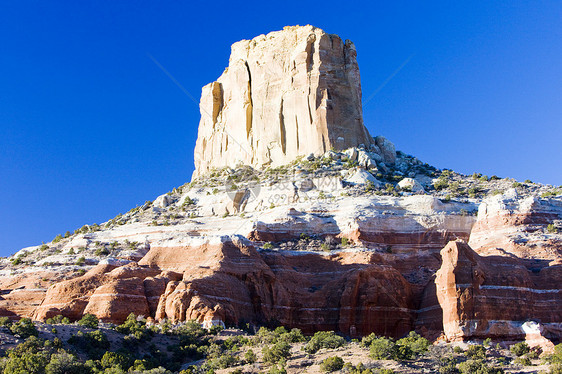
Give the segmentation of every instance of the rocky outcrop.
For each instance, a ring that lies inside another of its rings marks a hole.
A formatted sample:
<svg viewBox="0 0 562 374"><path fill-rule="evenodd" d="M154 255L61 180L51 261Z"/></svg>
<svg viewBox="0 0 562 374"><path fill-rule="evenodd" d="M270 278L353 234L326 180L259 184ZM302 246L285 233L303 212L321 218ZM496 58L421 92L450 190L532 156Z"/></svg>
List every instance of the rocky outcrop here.
<svg viewBox="0 0 562 374"><path fill-rule="evenodd" d="M526 260L525 262L529 268L539 269L550 262L554 264L559 263L562 256L562 236L547 231L548 225L559 225L562 221L562 201L558 199L544 199L534 196L521 196L515 188L504 193L486 198L479 206L477 220L471 233L469 244L480 254L495 255L513 255Z"/></svg>
<svg viewBox="0 0 562 374"><path fill-rule="evenodd" d="M200 106L201 118L194 156L196 177L215 167L233 167L240 164L258 167L283 165L293 161L298 155L321 154L332 148L343 149L360 145L382 147L384 158L393 163L395 156L394 148L385 138L380 138L376 145L363 124L360 77L354 44L312 26L295 26L233 44L228 67L217 81L203 87Z"/></svg>
<svg viewBox="0 0 562 374"><path fill-rule="evenodd" d="M437 298L443 311L443 331L448 340L462 340L489 337L500 340L521 340L529 337L531 345L541 335L558 340L562 333L562 311L559 307L562 303L562 265L547 267L537 272L530 271L524 266L522 261L514 257L494 256L482 257L475 252L465 243L461 241L450 242L441 252L442 265L436 275Z"/></svg>

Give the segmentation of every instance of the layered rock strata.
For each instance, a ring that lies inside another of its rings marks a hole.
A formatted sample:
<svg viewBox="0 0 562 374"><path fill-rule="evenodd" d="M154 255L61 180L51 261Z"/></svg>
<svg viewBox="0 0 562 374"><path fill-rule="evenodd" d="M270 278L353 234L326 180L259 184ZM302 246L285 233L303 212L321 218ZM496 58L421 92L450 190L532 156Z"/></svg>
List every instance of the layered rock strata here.
<svg viewBox="0 0 562 374"><path fill-rule="evenodd" d="M450 243L441 251L442 265L436 275L437 297L443 311L443 329L446 337L450 340L462 340L488 337L504 340L523 340L529 335L534 339L529 322L541 327L535 329L535 334L540 333L549 338L557 340L562 336L562 291L562 265L548 266L536 272L530 271L517 257L493 256L482 257L475 252L464 242L455 241Z"/></svg>

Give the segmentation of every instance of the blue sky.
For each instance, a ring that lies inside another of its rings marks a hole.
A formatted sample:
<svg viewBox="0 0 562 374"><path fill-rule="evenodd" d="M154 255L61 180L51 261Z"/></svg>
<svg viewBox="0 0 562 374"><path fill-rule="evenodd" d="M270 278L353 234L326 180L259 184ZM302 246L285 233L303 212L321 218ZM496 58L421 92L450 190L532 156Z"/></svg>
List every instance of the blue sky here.
<svg viewBox="0 0 562 374"><path fill-rule="evenodd" d="M479 172L558 185L562 184L561 142L562 138L562 5L559 1L463 2L344 2L320 1L247 2L129 1L3 1L0 14L0 255L7 255L23 247L51 240L54 236L90 223L103 222L190 180L199 114L198 106L165 76L147 55L152 55L198 100L202 86L216 79L227 65L231 43L290 25L311 24L356 43L365 100L401 65L413 55L401 71L364 106L364 120L372 135L385 135L402 150L436 166L466 173Z"/></svg>

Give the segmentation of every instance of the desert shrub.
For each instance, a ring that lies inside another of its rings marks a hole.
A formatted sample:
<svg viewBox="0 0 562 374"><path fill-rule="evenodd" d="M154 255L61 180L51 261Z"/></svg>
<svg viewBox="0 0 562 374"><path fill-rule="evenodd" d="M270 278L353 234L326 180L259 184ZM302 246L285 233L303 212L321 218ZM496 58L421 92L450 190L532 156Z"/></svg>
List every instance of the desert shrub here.
<svg viewBox="0 0 562 374"><path fill-rule="evenodd" d="M116 331L126 335L133 335L137 340L141 341L146 339L149 335L149 331L146 327L146 322L142 317L138 320L134 313L131 313L123 323L115 328Z"/></svg>
<svg viewBox="0 0 562 374"><path fill-rule="evenodd" d="M529 353L530 349L527 343L525 342L520 342L515 344L510 347L510 352L516 356L519 357L527 353Z"/></svg>
<svg viewBox="0 0 562 374"><path fill-rule="evenodd" d="M281 337L287 339L287 341L291 343L304 342L306 341L306 338L300 329L296 328L292 328L286 335Z"/></svg>
<svg viewBox="0 0 562 374"><path fill-rule="evenodd" d="M486 347L490 347L491 345L491 338L486 338L483 342L483 346Z"/></svg>
<svg viewBox="0 0 562 374"><path fill-rule="evenodd" d="M303 348L305 352L310 354L318 352L318 350L322 348L326 348L330 349L342 347L345 343L345 339L331 331L318 331Z"/></svg>
<svg viewBox="0 0 562 374"><path fill-rule="evenodd" d="M282 363L276 364L271 367L268 371L268 374L287 374L286 370L284 366L284 362Z"/></svg>
<svg viewBox="0 0 562 374"><path fill-rule="evenodd" d="M430 344L428 340L422 337L412 330L407 337L398 340L396 343L399 347L399 354L401 349L405 353L401 355L401 359L412 359L417 356L421 355L427 352ZM406 347L406 349L402 349L402 347Z"/></svg>
<svg viewBox="0 0 562 374"><path fill-rule="evenodd" d="M12 323L12 322L9 317L0 317L0 326L3 327L9 327Z"/></svg>
<svg viewBox="0 0 562 374"><path fill-rule="evenodd" d="M77 323L82 326L92 328L94 329L98 327L99 321L97 317L95 315L91 314L85 314Z"/></svg>
<svg viewBox="0 0 562 374"><path fill-rule="evenodd" d="M21 318L18 322L14 323L10 326L10 330L12 334L17 335L25 339L31 336L38 336L38 331L32 321L28 318Z"/></svg>
<svg viewBox="0 0 562 374"><path fill-rule="evenodd" d="M45 368L45 374L83 374L88 373L91 371L74 356L70 354L65 352L61 352L52 355L49 362Z"/></svg>
<svg viewBox="0 0 562 374"><path fill-rule="evenodd" d="M20 355L14 354L9 354L7 359L4 360L2 374L22 374L26 373L33 374L43 374L45 367L49 362L49 358L47 354L43 352L25 352Z"/></svg>
<svg viewBox="0 0 562 374"><path fill-rule="evenodd" d="M262 349L263 359L265 362L273 364L278 362L282 359L285 359L291 356L290 349L291 351L291 346L286 342L280 341L269 347L267 346Z"/></svg>
<svg viewBox="0 0 562 374"><path fill-rule="evenodd" d="M473 345L469 346L466 352L466 356L472 359L484 359L486 356L486 350L484 346L480 345Z"/></svg>
<svg viewBox="0 0 562 374"><path fill-rule="evenodd" d="M453 352L457 354L464 354L464 350L459 346L455 346L453 349Z"/></svg>
<svg viewBox="0 0 562 374"><path fill-rule="evenodd" d="M81 331L79 331L68 339L68 343L77 349L81 351L86 352L90 356L95 358L99 358L110 346L109 340L108 340L106 335L100 330L96 330L89 332L84 333Z"/></svg>
<svg viewBox="0 0 562 374"><path fill-rule="evenodd" d="M266 249L273 249L273 244L269 242L265 243L264 242L263 248Z"/></svg>
<svg viewBox="0 0 562 374"><path fill-rule="evenodd" d="M234 354L230 352L226 352L208 361L205 366L214 370L219 369L225 369L237 365L239 362L238 358Z"/></svg>
<svg viewBox="0 0 562 374"><path fill-rule="evenodd" d="M123 370L127 370L131 365L132 367L132 362L131 358L127 355L123 353L118 352L107 351L103 355L100 361L102 367L106 368L118 368Z"/></svg>
<svg viewBox="0 0 562 374"><path fill-rule="evenodd" d="M51 342L41 340L34 336L31 336L24 342L9 350L6 355L1 364L1 372L7 374L22 374L26 373L39 374L86 374L91 372L76 358L62 349L60 340Z"/></svg>
<svg viewBox="0 0 562 374"><path fill-rule="evenodd" d="M456 374L459 372L456 366L456 361L454 357L448 356L444 356L446 357L440 357L438 360L438 370L439 374Z"/></svg>
<svg viewBox="0 0 562 374"><path fill-rule="evenodd" d="M62 315L59 314L51 318L48 318L45 322L48 324L70 324L70 320Z"/></svg>
<svg viewBox="0 0 562 374"><path fill-rule="evenodd" d="M384 359L390 359L396 357L396 343L391 339L383 337L380 337L372 340L370 348L370 357L377 360Z"/></svg>
<svg viewBox="0 0 562 374"><path fill-rule="evenodd" d="M449 185L448 181L444 178L440 177L433 183L433 187L437 190L439 191L440 190L446 189Z"/></svg>
<svg viewBox="0 0 562 374"><path fill-rule="evenodd" d="M86 260L84 256L82 256L78 258L76 262L76 265L80 266L84 265Z"/></svg>
<svg viewBox="0 0 562 374"><path fill-rule="evenodd" d="M244 359L246 363L251 364L255 363L257 361L257 357L253 350L251 349L249 349L244 355Z"/></svg>
<svg viewBox="0 0 562 374"><path fill-rule="evenodd" d="M554 348L554 352L546 357L546 361L551 363L554 364L562 364L562 343L557 345Z"/></svg>
<svg viewBox="0 0 562 374"><path fill-rule="evenodd" d="M332 356L334 357L329 357L323 360L320 365L320 369L324 372L332 372L337 371L342 369L344 365L344 361L341 357L337 356Z"/></svg>
<svg viewBox="0 0 562 374"><path fill-rule="evenodd" d="M504 373L503 369L488 366L483 360L474 360L470 359L458 365L459 371L463 374L500 374Z"/></svg>
<svg viewBox="0 0 562 374"><path fill-rule="evenodd" d="M111 252L105 248L98 248L97 250L96 248L95 255L98 256L104 256L109 254Z"/></svg>
<svg viewBox="0 0 562 374"><path fill-rule="evenodd" d="M375 333L372 333L362 338L361 343L360 341L360 346L363 347L367 348L371 346L372 343L377 337Z"/></svg>
<svg viewBox="0 0 562 374"><path fill-rule="evenodd" d="M531 366L532 364L532 363L529 357L525 357L521 356L523 357L518 357L513 361L516 363L525 366Z"/></svg>
<svg viewBox="0 0 562 374"><path fill-rule="evenodd" d="M560 364L554 364L550 366L549 374L562 374L562 365Z"/></svg>
<svg viewBox="0 0 562 374"><path fill-rule="evenodd" d="M557 233L558 229L557 228L554 224L548 224L547 227L547 232L552 233Z"/></svg>

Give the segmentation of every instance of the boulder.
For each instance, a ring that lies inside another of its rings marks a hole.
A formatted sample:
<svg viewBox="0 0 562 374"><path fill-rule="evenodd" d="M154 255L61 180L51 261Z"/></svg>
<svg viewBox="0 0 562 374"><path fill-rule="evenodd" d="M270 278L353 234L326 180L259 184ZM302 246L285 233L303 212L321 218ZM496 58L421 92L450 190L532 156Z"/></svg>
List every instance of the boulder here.
<svg viewBox="0 0 562 374"><path fill-rule="evenodd" d="M372 183L378 188L382 186L382 183L375 178L371 173L362 169L358 169L354 172L343 181L354 184L359 185L367 184L368 183Z"/></svg>
<svg viewBox="0 0 562 374"><path fill-rule="evenodd" d="M398 183L398 187L400 187L400 189L410 191L416 193L424 193L425 191L422 185L416 180L412 178L404 178L399 182Z"/></svg>
<svg viewBox="0 0 562 374"><path fill-rule="evenodd" d="M154 200L153 206L157 208L165 208L174 202L171 196L167 194L164 194L159 196Z"/></svg>
<svg viewBox="0 0 562 374"><path fill-rule="evenodd" d="M393 164L396 160L396 152L394 144L382 136L377 136L375 139L376 146L379 148L381 157L382 157L385 163L389 164Z"/></svg>

